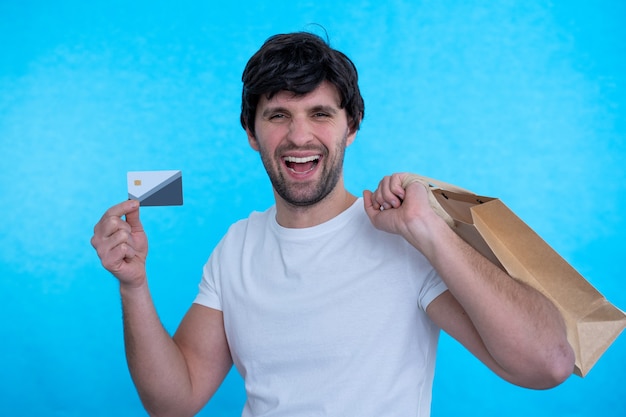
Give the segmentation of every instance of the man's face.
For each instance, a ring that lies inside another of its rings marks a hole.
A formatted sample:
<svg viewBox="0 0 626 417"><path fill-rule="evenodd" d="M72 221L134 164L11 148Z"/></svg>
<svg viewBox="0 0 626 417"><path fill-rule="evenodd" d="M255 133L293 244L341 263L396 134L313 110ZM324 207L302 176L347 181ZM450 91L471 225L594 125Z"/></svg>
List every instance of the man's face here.
<svg viewBox="0 0 626 417"><path fill-rule="evenodd" d="M335 187L342 176L343 159L346 147L354 140L356 133L349 130L346 111L339 107L340 99L336 88L328 82L324 82L309 94L302 96L294 96L291 92L281 91L269 100L264 95L260 98L257 108L255 121L256 135L248 134L250 145L260 153L264 165L276 193L287 203L296 206L305 206L317 203L329 194Z"/></svg>

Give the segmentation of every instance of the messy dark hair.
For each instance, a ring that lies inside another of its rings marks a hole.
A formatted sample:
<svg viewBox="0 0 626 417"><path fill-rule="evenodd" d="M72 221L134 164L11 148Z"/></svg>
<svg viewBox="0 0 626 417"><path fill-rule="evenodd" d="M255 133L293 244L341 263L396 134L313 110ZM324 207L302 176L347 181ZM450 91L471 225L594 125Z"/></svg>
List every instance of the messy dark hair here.
<svg viewBox="0 0 626 417"><path fill-rule="evenodd" d="M269 100L280 91L288 91L298 95L304 95L314 90L325 80L333 84L340 94L340 107L346 110L349 126L352 131L358 130L364 113L364 102L359 89L357 69L352 61L343 53L334 49L318 35L306 32L289 33L271 36L250 59L245 67L242 77L243 84L241 113L240 120L243 127L255 135L255 117L259 98L264 94Z"/></svg>

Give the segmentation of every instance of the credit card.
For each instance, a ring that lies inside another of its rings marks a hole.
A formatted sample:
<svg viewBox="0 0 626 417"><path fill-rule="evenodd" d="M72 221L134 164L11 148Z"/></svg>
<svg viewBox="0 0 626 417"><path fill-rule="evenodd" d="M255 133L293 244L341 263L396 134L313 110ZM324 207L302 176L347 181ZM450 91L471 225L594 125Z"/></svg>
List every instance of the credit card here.
<svg viewBox="0 0 626 417"><path fill-rule="evenodd" d="M141 206L170 206L183 204L182 179L182 172L179 170L163 170L159 171L132 171L127 173L128 197L130 199L138 200Z"/></svg>

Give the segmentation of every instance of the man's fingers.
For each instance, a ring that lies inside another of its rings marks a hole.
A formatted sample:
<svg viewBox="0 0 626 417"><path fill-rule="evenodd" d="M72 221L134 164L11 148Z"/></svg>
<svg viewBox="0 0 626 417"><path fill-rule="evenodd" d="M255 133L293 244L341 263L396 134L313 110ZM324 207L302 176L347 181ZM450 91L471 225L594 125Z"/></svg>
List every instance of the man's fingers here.
<svg viewBox="0 0 626 417"><path fill-rule="evenodd" d="M373 195L371 191L367 190L363 190L363 195L364 207L368 215L370 211L375 210L377 210L373 207L373 203L372 199Z"/></svg>
<svg viewBox="0 0 626 417"><path fill-rule="evenodd" d="M132 230L129 224L120 218L116 216L108 216L110 217L105 217L95 226L94 230L94 234L102 238L108 238L119 230L125 230L129 232Z"/></svg>
<svg viewBox="0 0 626 417"><path fill-rule="evenodd" d="M135 200L128 200L111 207L107 210L102 217L102 219L109 217L121 217L138 208L139 206L139 201Z"/></svg>
<svg viewBox="0 0 626 417"><path fill-rule="evenodd" d="M128 214L138 210L139 204L136 200L128 200L112 207L107 210L94 228L94 238L102 237L105 238L110 236L118 230L127 228L129 232L132 230L131 225L127 224L127 222L121 219L121 216L128 215Z"/></svg>
<svg viewBox="0 0 626 417"><path fill-rule="evenodd" d="M114 273L119 272L122 268L124 264L132 259L136 255L136 251L126 242L123 242L118 245L112 248L105 254L101 258L102 265L108 270Z"/></svg>
<svg viewBox="0 0 626 417"><path fill-rule="evenodd" d="M96 250L100 258L104 258L117 247L123 244L132 244L130 230L123 228L119 228L114 232L105 236L97 234L93 236L91 241L92 245Z"/></svg>
<svg viewBox="0 0 626 417"><path fill-rule="evenodd" d="M404 199L405 192L405 188L403 186L403 179L405 175L404 173L399 173L391 175L390 186L390 191L396 196L400 199Z"/></svg>
<svg viewBox="0 0 626 417"><path fill-rule="evenodd" d="M147 252L147 241L139 217L139 201L127 200L108 209L94 228L94 234L91 240L91 244L95 248L103 266L122 282L130 282L145 278L145 259Z"/></svg>
<svg viewBox="0 0 626 417"><path fill-rule="evenodd" d="M141 228L141 224L138 217L138 202L133 200L123 202L108 209L94 228L94 234L91 240L91 244L96 250L103 263L112 267L123 258L130 256L134 256L134 252L132 238L133 226ZM122 215L131 216L132 224L129 223L121 218ZM132 253L129 256L129 249Z"/></svg>
<svg viewBox="0 0 626 417"><path fill-rule="evenodd" d="M139 213L139 205L137 204L135 208L130 211L127 212L126 215L125 219L127 224L130 225L131 229L132 232L136 232L143 231L143 227L140 220Z"/></svg>
<svg viewBox="0 0 626 417"><path fill-rule="evenodd" d="M363 197L364 207L367 215L372 223L374 223L376 217L380 212L380 205L373 200L373 193L368 190L363 190Z"/></svg>
<svg viewBox="0 0 626 417"><path fill-rule="evenodd" d="M385 176L380 182L378 187L374 193L373 198L374 206L378 205L379 208L381 206L385 209L396 208L400 206L405 196L405 191L402 185L403 174L395 174L390 176Z"/></svg>

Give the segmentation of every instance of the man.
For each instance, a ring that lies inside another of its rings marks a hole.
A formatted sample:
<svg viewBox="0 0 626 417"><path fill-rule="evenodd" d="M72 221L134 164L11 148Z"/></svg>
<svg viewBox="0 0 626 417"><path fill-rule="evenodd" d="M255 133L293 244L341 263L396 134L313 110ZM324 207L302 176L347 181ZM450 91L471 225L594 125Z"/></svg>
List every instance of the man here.
<svg viewBox="0 0 626 417"><path fill-rule="evenodd" d="M365 191L360 199L345 190L342 167L345 148L354 141L364 110L355 67L348 58L311 33L272 36L250 60L244 70L241 120L251 147L258 152L273 186L276 206L233 225L206 263L199 294L172 338L161 325L149 294L145 266L148 242L140 222L138 201L126 201L109 209L95 227L92 242L105 267L120 280L128 364L141 399L152 416L191 416L201 409L218 388L233 363L244 378L247 395L243 416L429 416L438 329L443 328L501 377L517 385L540 389L555 386L572 374L574 359L560 314L548 300L533 289L514 280L467 245L430 209L425 188L417 183L403 187L404 173L383 178L375 192Z"/></svg>

